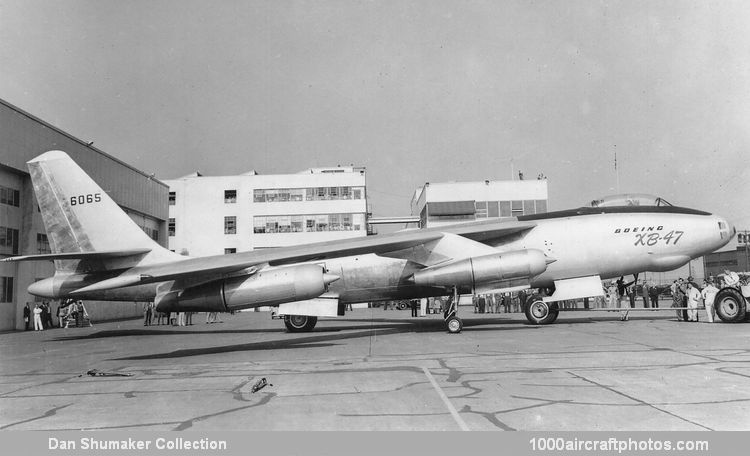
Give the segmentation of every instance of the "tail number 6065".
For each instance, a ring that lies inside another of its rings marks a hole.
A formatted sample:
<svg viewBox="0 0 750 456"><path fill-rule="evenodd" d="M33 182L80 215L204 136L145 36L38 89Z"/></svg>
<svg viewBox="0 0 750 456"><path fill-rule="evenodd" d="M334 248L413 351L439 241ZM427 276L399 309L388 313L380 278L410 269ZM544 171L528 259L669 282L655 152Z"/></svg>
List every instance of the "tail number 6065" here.
<svg viewBox="0 0 750 456"><path fill-rule="evenodd" d="M70 197L70 204L71 206L87 204L101 201L101 193L91 194L79 195Z"/></svg>

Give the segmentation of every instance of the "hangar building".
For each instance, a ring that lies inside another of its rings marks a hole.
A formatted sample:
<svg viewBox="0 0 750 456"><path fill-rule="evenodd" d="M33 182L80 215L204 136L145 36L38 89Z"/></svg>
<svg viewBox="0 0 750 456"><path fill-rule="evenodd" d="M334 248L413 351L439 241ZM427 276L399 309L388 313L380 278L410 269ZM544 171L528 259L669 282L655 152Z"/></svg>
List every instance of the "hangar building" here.
<svg viewBox="0 0 750 456"><path fill-rule="evenodd" d="M366 173L364 168L354 167L310 168L295 174L261 175L254 171L234 176L203 176L199 173L164 182L169 186L169 249L189 256L204 256L334 240L367 235Z"/></svg>
<svg viewBox="0 0 750 456"><path fill-rule="evenodd" d="M426 183L415 191L411 203L411 214L420 218L420 227L425 228L459 222L471 221L496 217L513 217L548 212L548 188L546 178L537 180L527 180L464 182Z"/></svg>
<svg viewBox="0 0 750 456"><path fill-rule="evenodd" d="M36 202L26 162L44 152L57 149L65 151L120 205L141 228L159 243L166 246L166 229L168 188L165 184L79 139L0 99L0 258L11 256L50 253L50 247ZM0 330L24 329L23 308L26 302L41 300L27 293L26 288L35 281L52 275L55 271L52 262L19 262L15 263L0 263ZM86 301L85 306L93 321L138 316L141 312L141 305L137 303ZM52 305L52 312L56 311L56 305Z"/></svg>

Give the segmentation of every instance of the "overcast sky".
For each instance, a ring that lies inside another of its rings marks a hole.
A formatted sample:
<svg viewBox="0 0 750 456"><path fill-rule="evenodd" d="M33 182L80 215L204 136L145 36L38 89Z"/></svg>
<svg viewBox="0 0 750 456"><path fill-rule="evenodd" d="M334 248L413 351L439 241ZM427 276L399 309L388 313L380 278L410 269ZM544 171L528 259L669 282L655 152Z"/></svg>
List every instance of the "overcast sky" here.
<svg viewBox="0 0 750 456"><path fill-rule="evenodd" d="M206 175L229 175L255 169L264 174L294 172L310 167L352 164L367 167L369 195L376 216L407 215L413 190L425 182L510 179L511 167L534 179L541 172L548 177L551 210L582 206L594 198L617 192L613 157L617 154L621 192L655 193L676 204L721 213L743 229L750 228L750 2L626 1L272 1L0 1L0 97L119 158L164 180L199 170Z"/></svg>

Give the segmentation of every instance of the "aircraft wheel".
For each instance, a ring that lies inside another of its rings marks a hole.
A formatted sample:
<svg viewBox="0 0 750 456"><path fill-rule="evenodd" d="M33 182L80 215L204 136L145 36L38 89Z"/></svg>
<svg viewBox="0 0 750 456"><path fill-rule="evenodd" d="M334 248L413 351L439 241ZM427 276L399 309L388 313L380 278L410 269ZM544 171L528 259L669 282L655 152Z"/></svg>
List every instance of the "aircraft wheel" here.
<svg viewBox="0 0 750 456"><path fill-rule="evenodd" d="M291 315L285 315L284 318L284 322L286 327L289 332L307 332L311 331L315 326L317 322L317 317L313 316Z"/></svg>
<svg viewBox="0 0 750 456"><path fill-rule="evenodd" d="M454 334L460 333L462 329L463 323L462 325L462 320L457 317L453 316L448 319L446 323L447 323L447 329L449 333Z"/></svg>
<svg viewBox="0 0 750 456"><path fill-rule="evenodd" d="M543 325L550 324L556 320L559 313L558 307L556 303L550 303L543 301L541 297L535 296L531 298L531 303L527 306L525 314L529 322L536 325Z"/></svg>
<svg viewBox="0 0 750 456"><path fill-rule="evenodd" d="M744 297L741 295L739 291L733 288L724 288L717 293L714 303L716 313L722 321L732 323L741 322L745 319L746 313L746 305Z"/></svg>

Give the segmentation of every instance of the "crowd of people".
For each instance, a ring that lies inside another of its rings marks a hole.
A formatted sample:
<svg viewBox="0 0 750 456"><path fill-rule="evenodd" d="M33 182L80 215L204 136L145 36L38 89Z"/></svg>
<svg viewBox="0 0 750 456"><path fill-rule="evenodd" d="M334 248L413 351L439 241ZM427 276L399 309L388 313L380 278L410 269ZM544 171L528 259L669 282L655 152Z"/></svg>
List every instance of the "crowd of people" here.
<svg viewBox="0 0 750 456"><path fill-rule="evenodd" d="M55 313L57 320L57 327L62 328L67 328L72 325L79 326L91 326L89 316L82 301L68 300L63 300L57 306ZM53 318L51 305L48 301L36 302L32 310L28 301L23 310L23 317L25 325L25 330L33 329L36 331L41 331L53 328L56 326Z"/></svg>
<svg viewBox="0 0 750 456"><path fill-rule="evenodd" d="M193 325L193 316L196 312L157 312L153 302L143 303L143 311L144 315L143 326L150 326L155 325L188 326ZM218 312L205 312L206 317L205 324L222 323Z"/></svg>

